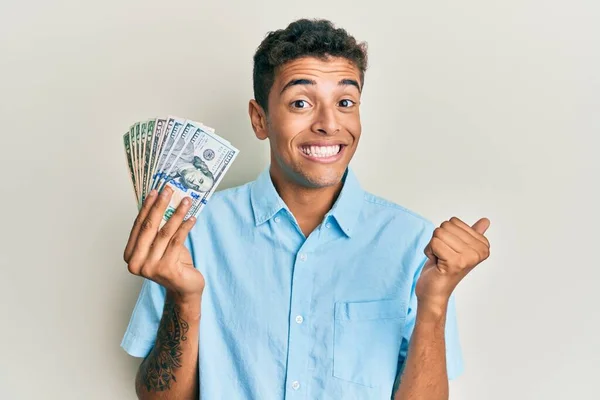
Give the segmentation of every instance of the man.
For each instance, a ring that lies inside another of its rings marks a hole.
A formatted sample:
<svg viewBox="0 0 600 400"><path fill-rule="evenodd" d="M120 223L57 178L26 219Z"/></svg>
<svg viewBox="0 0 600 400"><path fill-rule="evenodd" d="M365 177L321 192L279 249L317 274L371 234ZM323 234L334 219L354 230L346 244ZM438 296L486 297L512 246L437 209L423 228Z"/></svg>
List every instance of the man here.
<svg viewBox="0 0 600 400"><path fill-rule="evenodd" d="M489 255L489 244L484 234L490 222L483 218L471 227L454 217L437 228L415 213L365 192L348 166L361 136L359 108L367 59L365 46L327 21L298 20L284 29L268 34L254 56L254 98L249 105L250 120L257 138L270 140L271 164L254 182L215 194L195 224L194 218L183 221L190 202L183 203L161 230L157 228L172 192L151 193L135 221L124 254L130 272L144 277L143 287L121 346L133 356L144 357L136 379L136 390L140 399L346 399L447 400L449 378L455 378L463 368L457 333L453 290L464 276Z"/></svg>

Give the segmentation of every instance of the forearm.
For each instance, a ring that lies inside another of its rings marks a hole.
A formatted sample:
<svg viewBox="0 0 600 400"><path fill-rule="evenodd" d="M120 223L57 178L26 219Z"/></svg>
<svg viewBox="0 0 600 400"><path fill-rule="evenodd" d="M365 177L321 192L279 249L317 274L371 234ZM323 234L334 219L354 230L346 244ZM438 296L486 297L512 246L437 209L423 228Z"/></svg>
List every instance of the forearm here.
<svg viewBox="0 0 600 400"><path fill-rule="evenodd" d="M167 295L162 317L158 331L155 346L140 366L136 378L136 391L138 398L143 400L176 399L180 400L198 399L198 340L200 316L200 299L183 301L167 293Z"/></svg>
<svg viewBox="0 0 600 400"><path fill-rule="evenodd" d="M403 373L398 389L393 400L447 400L449 396L448 379L446 364L445 330L446 314L446 307L432 307L418 305L415 327L411 339Z"/></svg>

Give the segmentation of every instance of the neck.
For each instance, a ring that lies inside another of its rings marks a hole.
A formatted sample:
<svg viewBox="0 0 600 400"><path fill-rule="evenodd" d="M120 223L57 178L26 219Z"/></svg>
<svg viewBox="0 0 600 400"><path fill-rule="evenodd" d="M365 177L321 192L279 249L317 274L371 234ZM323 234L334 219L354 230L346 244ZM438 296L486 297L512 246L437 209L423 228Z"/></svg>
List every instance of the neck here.
<svg viewBox="0 0 600 400"><path fill-rule="evenodd" d="M306 187L276 172L272 167L270 173L274 185L279 195L285 203L290 211L294 216L302 231L306 237L321 223L326 213L331 209L337 198L343 186L342 182L330 187L316 188Z"/></svg>

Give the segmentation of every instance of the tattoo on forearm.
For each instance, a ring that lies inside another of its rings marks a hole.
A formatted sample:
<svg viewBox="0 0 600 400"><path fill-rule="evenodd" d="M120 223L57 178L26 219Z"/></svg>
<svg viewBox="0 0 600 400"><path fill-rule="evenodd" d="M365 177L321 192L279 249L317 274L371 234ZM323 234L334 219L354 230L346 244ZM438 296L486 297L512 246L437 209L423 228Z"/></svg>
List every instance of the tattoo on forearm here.
<svg viewBox="0 0 600 400"><path fill-rule="evenodd" d="M179 306L168 298L164 307L161 325L157 334L156 348L150 356L143 364L141 368L141 376L142 382L148 392L153 392L169 390L176 380L175 373L177 369L181 367L181 359L182 355L181 342L187 340L186 334L189 329L189 324L181 318Z"/></svg>

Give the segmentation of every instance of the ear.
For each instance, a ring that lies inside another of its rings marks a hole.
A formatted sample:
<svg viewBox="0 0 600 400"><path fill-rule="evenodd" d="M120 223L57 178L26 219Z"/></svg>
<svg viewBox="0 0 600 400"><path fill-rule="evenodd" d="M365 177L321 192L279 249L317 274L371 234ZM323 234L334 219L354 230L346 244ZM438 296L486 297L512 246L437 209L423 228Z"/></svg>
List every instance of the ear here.
<svg viewBox="0 0 600 400"><path fill-rule="evenodd" d="M265 112L255 99L249 100L249 106L248 110L251 123L253 129L257 138L261 140L265 140L268 136L267 121L267 117Z"/></svg>

